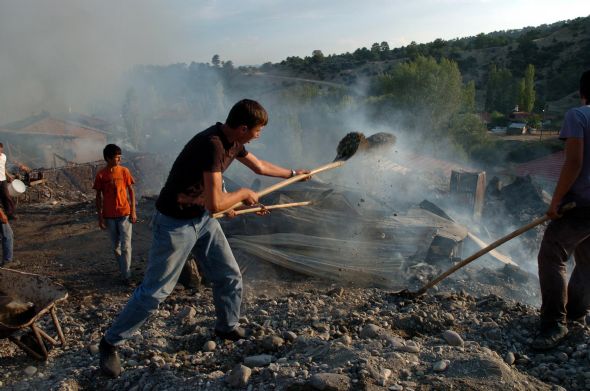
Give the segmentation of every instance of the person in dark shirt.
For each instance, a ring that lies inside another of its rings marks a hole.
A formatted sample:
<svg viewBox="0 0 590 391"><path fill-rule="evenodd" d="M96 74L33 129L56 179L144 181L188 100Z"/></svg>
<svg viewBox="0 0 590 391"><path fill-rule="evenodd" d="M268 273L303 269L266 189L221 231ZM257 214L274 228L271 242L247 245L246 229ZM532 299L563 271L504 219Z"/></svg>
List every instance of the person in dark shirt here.
<svg viewBox="0 0 590 391"><path fill-rule="evenodd" d="M245 330L238 325L242 295L242 275L219 223L209 215L228 209L240 201L249 206L258 202L257 193L245 187L233 192L222 192L222 174L235 158L259 175L287 178L310 171L287 169L259 159L245 149L244 144L258 138L268 119L267 111L256 101L245 99L235 104L230 111L224 124L218 123L196 135L185 146L173 164L167 180L156 202L156 211L153 218L153 238L144 279L118 317L106 332L99 345L101 370L108 376L116 377L122 372L116 347L132 336L172 291L180 275L186 259L192 251L201 264L204 275L213 284L213 296L216 314L215 334L223 339L236 340L245 337Z"/></svg>
<svg viewBox="0 0 590 391"><path fill-rule="evenodd" d="M559 138L565 141L565 159L547 214L552 219L545 231L538 256L539 277L542 300L540 319L540 331L531 344L534 349L547 350L556 347L568 334L567 321L585 324L590 305L590 220L590 69L582 74L579 86L579 92L582 105L569 110L566 114ZM575 256L575 265L568 282L567 277L567 262L571 255ZM577 207L560 215L560 207L573 201Z"/></svg>

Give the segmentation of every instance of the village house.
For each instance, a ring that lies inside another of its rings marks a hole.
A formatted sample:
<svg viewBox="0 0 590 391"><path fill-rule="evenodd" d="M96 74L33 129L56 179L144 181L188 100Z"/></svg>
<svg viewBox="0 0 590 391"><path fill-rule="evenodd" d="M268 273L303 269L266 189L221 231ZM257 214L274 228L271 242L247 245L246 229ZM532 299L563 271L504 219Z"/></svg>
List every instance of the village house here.
<svg viewBox="0 0 590 391"><path fill-rule="evenodd" d="M60 166L70 163L83 163L102 159L102 149L107 142L110 126L106 121L93 117L72 113L54 115L47 112L43 112L21 120L0 126L0 141L4 143L5 150L10 159L18 161L30 167L53 167Z"/></svg>

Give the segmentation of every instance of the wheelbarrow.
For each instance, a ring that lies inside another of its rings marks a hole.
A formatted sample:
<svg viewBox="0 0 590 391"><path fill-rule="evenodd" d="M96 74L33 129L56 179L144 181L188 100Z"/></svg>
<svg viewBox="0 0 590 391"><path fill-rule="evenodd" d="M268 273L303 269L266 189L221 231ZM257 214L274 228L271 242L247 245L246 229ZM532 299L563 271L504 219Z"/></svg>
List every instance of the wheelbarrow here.
<svg viewBox="0 0 590 391"><path fill-rule="evenodd" d="M0 323L0 339L7 338L32 357L39 360L48 360L50 347L60 344L65 347L66 342L56 312L56 304L65 300L69 296L64 287L43 276L0 267L0 290L14 299L24 303L30 303L32 311L27 311L24 317L7 318L3 317ZM52 337L35 323L48 314L51 316L57 337ZM16 334L22 334L19 338Z"/></svg>

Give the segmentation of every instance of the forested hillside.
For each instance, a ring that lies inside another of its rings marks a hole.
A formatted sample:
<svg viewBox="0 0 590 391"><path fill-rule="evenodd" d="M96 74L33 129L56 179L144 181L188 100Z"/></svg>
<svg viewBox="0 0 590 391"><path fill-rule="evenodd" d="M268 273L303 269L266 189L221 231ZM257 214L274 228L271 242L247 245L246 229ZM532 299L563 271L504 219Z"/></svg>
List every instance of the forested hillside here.
<svg viewBox="0 0 590 391"><path fill-rule="evenodd" d="M508 73L513 78L523 78L528 64L535 66L537 99L536 108L542 108L545 103L557 102L576 92L578 79L581 72L590 66L590 16L573 20L515 30L502 31L451 40L438 39L427 44L417 44L413 42L408 46L390 49L386 41L373 43L370 48L364 47L349 53L324 56L319 49L306 58L290 57L277 64L263 64L262 69L269 72L309 77L338 82L350 85L362 78L372 77L389 72L400 62L413 60L419 56L429 56L438 60L445 58L456 61L465 81L473 80L478 91L484 98L492 68Z"/></svg>
<svg viewBox="0 0 590 391"><path fill-rule="evenodd" d="M304 155L312 161L325 161L325 145L333 145L348 131L370 129L403 133L421 148L427 147L436 154L449 154L455 159L468 159L484 164L494 164L511 156L504 146L489 136L486 127L504 123L516 105L527 114L530 127L544 126L557 129L563 110L577 104L577 82L582 71L590 66L590 17L554 24L486 34L446 41L440 39L427 44L411 44L405 47L391 49L386 42L372 44L372 48L360 48L351 53L326 56L318 49L306 58L290 57L279 63L235 68L231 60L214 55L210 64L196 63L137 67L129 74L129 88L121 109L128 140L136 147L158 149L163 145L181 146L193 134L216 120L223 121L228 106L245 96L262 101L272 115L265 142L271 145L276 141L289 143L289 155L282 153L278 158L292 161Z"/></svg>

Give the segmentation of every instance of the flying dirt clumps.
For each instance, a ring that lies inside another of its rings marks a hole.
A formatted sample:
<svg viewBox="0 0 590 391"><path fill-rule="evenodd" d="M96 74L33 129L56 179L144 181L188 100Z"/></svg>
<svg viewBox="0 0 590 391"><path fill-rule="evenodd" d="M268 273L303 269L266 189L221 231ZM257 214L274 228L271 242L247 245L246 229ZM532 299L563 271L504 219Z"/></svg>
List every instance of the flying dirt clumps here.
<svg viewBox="0 0 590 391"><path fill-rule="evenodd" d="M396 142L396 136L393 134L384 132L380 132L374 134L367 138L368 146L369 150L374 150L393 146Z"/></svg>
<svg viewBox="0 0 590 391"><path fill-rule="evenodd" d="M396 141L396 136L392 134L383 132L373 134L371 137L366 138L364 134L359 132L350 132L341 139L337 147L337 155L334 161L348 160L358 151L368 152L369 151L374 151L388 147L390 147L394 145Z"/></svg>

